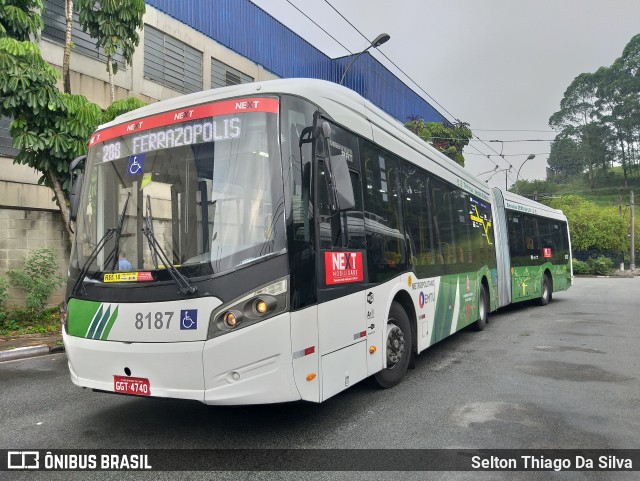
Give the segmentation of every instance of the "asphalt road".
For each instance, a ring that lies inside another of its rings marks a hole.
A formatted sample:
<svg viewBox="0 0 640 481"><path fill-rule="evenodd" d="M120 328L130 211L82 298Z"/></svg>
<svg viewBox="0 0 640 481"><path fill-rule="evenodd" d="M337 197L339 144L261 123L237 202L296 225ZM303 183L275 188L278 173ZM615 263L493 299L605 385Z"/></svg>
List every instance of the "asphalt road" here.
<svg viewBox="0 0 640 481"><path fill-rule="evenodd" d="M569 291L556 293L549 306L520 305L493 314L485 332L465 330L424 352L399 386L381 391L365 381L322 404L300 403L242 407L210 407L193 402L128 397L97 393L75 387L70 381L64 354L0 363L0 448L136 448L566 448L640 448L640 374L640 278L579 278ZM555 473L406 473L402 479L450 478L455 479L547 479ZM313 479L398 479L397 473L314 473ZM198 473L202 479L261 479L265 473ZM559 473L562 479L602 479L603 473ZM184 473L147 473L148 479L193 477ZM70 474L87 477L80 473L41 473L43 479L69 479ZM123 473L100 473L98 478L124 479ZM280 473L279 478L301 479L300 473ZM631 479L628 473L609 474L613 479ZM142 479L141 472L131 478Z"/></svg>

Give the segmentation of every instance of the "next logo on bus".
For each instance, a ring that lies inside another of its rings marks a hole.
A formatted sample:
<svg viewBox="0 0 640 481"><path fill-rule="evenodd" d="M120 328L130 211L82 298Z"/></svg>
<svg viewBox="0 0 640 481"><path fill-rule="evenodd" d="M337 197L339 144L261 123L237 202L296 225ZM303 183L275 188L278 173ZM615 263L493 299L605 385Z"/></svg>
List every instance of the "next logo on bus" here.
<svg viewBox="0 0 640 481"><path fill-rule="evenodd" d="M251 100L253 101L248 101L236 102L235 106L236 110L240 110L257 109L259 106L259 100Z"/></svg>
<svg viewBox="0 0 640 481"><path fill-rule="evenodd" d="M355 282L359 282L363 280L363 264L361 252L325 252L325 280L327 285Z"/></svg>

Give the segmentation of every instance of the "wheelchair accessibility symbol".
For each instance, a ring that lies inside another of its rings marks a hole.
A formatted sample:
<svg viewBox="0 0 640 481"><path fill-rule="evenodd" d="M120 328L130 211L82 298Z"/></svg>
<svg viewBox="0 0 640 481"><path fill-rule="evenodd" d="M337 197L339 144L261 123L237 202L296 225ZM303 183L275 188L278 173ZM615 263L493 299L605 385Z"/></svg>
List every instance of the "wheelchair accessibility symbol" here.
<svg viewBox="0 0 640 481"><path fill-rule="evenodd" d="M180 310L180 330L197 330L197 309L193 309L191 310Z"/></svg>
<svg viewBox="0 0 640 481"><path fill-rule="evenodd" d="M142 154L138 154L130 156L126 175L129 176L134 176L142 174L144 165L145 155L144 153Z"/></svg>

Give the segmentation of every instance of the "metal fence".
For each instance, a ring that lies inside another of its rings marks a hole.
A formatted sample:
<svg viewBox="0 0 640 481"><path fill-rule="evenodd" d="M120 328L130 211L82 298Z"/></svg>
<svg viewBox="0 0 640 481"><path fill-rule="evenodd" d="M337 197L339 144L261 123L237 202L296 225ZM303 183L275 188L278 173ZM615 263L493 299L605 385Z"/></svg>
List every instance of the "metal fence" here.
<svg viewBox="0 0 640 481"><path fill-rule="evenodd" d="M625 269L629 269L630 259L630 251L608 250L600 250L594 249L592 250L583 250L573 251L572 254L573 258L585 262L592 258L603 256L609 259L613 262L614 268L618 268L623 261L625 265ZM636 250L635 256L636 266L640 261L640 250Z"/></svg>

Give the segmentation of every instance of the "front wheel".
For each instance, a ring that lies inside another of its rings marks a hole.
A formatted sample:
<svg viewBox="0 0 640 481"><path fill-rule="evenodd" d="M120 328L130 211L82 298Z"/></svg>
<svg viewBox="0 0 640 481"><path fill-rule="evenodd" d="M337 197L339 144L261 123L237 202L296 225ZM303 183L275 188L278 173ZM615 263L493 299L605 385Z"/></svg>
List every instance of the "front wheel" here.
<svg viewBox="0 0 640 481"><path fill-rule="evenodd" d="M407 371L411 355L412 347L412 333L409 319L405 311L399 303L393 302L390 310L386 327L386 355L387 367L374 376L376 383L383 388L390 388L398 384Z"/></svg>

